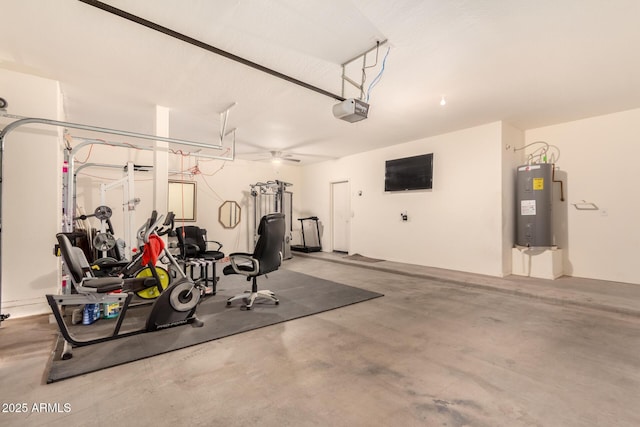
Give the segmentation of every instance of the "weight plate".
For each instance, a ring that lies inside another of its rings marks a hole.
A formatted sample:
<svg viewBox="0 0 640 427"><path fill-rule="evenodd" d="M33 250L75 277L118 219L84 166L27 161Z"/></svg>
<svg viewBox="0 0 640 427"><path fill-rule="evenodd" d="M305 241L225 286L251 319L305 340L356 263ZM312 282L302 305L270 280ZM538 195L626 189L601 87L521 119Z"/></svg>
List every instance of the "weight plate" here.
<svg viewBox="0 0 640 427"><path fill-rule="evenodd" d="M94 248L99 251L107 251L113 248L116 244L116 240L114 236L108 233L99 233L94 237L93 242Z"/></svg>
<svg viewBox="0 0 640 427"><path fill-rule="evenodd" d="M163 291L167 288L170 283L171 279L168 271L162 267L156 266L155 268L159 278L160 278L160 284ZM139 296L144 299L152 299L157 298L160 294L156 286L151 286L135 293ZM149 267L146 267L141 270L135 274L135 278L140 278L153 277L153 273Z"/></svg>
<svg viewBox="0 0 640 427"><path fill-rule="evenodd" d="M112 215L112 211L110 207L106 206L99 206L95 209L94 213L95 217L100 220L104 220L109 219Z"/></svg>

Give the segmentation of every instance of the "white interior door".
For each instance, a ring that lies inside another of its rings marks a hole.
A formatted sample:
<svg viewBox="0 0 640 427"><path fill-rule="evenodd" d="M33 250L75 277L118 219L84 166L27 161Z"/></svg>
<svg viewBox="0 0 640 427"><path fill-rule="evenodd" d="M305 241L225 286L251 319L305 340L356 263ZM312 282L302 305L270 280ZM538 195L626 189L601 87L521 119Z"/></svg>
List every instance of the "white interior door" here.
<svg viewBox="0 0 640 427"><path fill-rule="evenodd" d="M350 190L348 181L336 182L331 184L332 204L332 239L334 251L349 252L350 234Z"/></svg>

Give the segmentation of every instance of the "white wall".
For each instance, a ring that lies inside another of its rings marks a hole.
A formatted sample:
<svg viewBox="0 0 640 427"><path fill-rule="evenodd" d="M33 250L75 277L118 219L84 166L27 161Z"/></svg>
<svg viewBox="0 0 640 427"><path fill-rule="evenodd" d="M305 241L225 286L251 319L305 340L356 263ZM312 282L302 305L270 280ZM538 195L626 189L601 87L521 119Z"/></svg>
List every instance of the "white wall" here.
<svg viewBox="0 0 640 427"><path fill-rule="evenodd" d="M567 201L563 203L557 202L553 206L560 218L565 217L566 224L558 224L556 235L565 254L564 273L573 276L640 284L640 272L637 266L640 259L640 228L637 224L640 201L637 188L640 181L637 164L640 157L640 108L628 111L525 131L526 143L542 140L559 147L561 154L557 164L560 174L566 176L565 186ZM600 208L596 211L578 210L572 205L583 201L594 203Z"/></svg>
<svg viewBox="0 0 640 427"><path fill-rule="evenodd" d="M517 166L523 163L524 151L515 149L524 146L524 133L520 130L504 122L502 124L502 144L500 148L500 154L502 161L502 211L501 215L502 221L502 271L503 275L508 275L512 273L512 249L515 241L516 227L516 217L515 213L516 205L516 196L515 198L516 187L515 183Z"/></svg>
<svg viewBox="0 0 640 427"><path fill-rule="evenodd" d="M293 222L299 215L301 200L297 193L301 190L300 181L301 167L283 164L275 165L270 162L255 162L236 159L235 161L207 160L198 160L198 168L201 173L192 177L175 175L170 179L183 180L195 180L197 184L197 219L195 223L185 223L185 225L195 224L208 230L208 239L220 241L224 245L222 251L226 254L237 251L244 252L252 250L254 245L253 234L254 213L253 208L253 199L250 195L250 185L259 182L279 180L294 184L287 189L293 193ZM221 204L228 200L235 201L241 206L241 222L235 229L225 229L218 220L218 211ZM187 169L196 165L196 160L192 158L182 159L182 169L180 165L180 159L175 155L170 161L170 169L181 170Z"/></svg>
<svg viewBox="0 0 640 427"><path fill-rule="evenodd" d="M503 274L503 181L502 152L503 124L498 122L393 146L305 167L303 173L302 205L306 214L318 215L325 225L323 247L330 251L330 183L343 180L350 181L352 215L350 252L393 261L500 276ZM433 190L396 193L384 193L384 160L434 152ZM399 214L406 210L410 220L404 223Z"/></svg>
<svg viewBox="0 0 640 427"><path fill-rule="evenodd" d="M55 235L60 226L61 174L62 162L58 129L49 126L29 125L12 132L5 139L3 159L2 206L2 307L1 312L16 317L49 311L44 295L56 292L59 285L58 260L53 254ZM16 115L54 119L62 119L61 97L58 82L6 70L0 69L0 96L9 101L8 112ZM1 119L2 127L15 120Z"/></svg>

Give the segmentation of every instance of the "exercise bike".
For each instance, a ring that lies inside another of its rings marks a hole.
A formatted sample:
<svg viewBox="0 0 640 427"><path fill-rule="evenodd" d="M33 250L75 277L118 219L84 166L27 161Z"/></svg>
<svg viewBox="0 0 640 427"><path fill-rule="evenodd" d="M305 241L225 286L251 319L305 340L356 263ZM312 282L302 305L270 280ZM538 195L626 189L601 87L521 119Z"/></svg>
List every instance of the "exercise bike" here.
<svg viewBox="0 0 640 427"><path fill-rule="evenodd" d="M187 324L197 327L203 326L203 322L196 317L196 310L204 291L204 286L194 283L183 273L175 259L165 247L162 239L152 232L159 227L162 217L156 220L155 212L148 221L144 237L145 247L143 261L151 270L153 275L157 276L155 263L160 256L165 257L174 265L179 276L153 301L144 326L132 331L122 332L123 323L135 293L146 287L148 283L145 279L135 278L125 279L118 277L95 277L82 250L71 245L68 237L63 233L56 234L64 264L77 293L62 295L46 295L47 301L51 308L60 332L65 340L61 358L65 360L72 358L72 348L99 343L134 335ZM116 319L104 320L115 324L112 332L108 335L82 340L72 335L64 319L61 307L72 305L85 305L87 304L118 304L120 311Z"/></svg>
<svg viewBox="0 0 640 427"><path fill-rule="evenodd" d="M172 278L168 270L163 267L156 265L153 269L143 262L145 246L145 236L149 230L148 229L149 224L157 224L157 212L154 211L150 219L143 224L138 230L136 234L138 241L138 249L132 257L130 261L120 261L110 257L106 257L98 259L92 263L92 267L96 276L118 276L124 278L150 278L157 279L160 286L153 281L145 288L136 292L137 296L143 299L156 299L162 291L168 287L171 282ZM157 236L163 236L173 232L175 216L173 212L169 212L166 219L163 224L150 231Z"/></svg>

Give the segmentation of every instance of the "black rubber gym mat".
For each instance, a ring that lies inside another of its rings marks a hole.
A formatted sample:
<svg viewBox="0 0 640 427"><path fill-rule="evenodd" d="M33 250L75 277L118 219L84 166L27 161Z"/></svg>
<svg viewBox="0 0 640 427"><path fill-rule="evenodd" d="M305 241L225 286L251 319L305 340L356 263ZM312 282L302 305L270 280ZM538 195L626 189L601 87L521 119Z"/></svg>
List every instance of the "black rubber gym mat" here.
<svg viewBox="0 0 640 427"><path fill-rule="evenodd" d="M270 274L268 279L262 277L258 278L259 289L269 289L275 292L280 301L278 306L272 302L256 303L251 311L241 310L239 300L229 307L225 306L227 298L250 288L250 283L241 276L223 276L218 284L218 295L207 297L199 306L197 312L198 318L204 322L204 327L195 328L188 325L142 334L93 345L74 348L72 360L60 360L63 342L60 336L48 367L47 384L145 358L263 327L361 302L382 296L381 294L286 270L280 270ZM75 328L100 329L102 320L98 320L94 325L73 327Z"/></svg>

